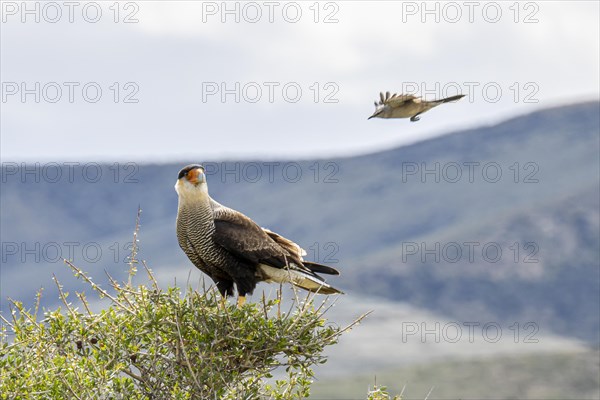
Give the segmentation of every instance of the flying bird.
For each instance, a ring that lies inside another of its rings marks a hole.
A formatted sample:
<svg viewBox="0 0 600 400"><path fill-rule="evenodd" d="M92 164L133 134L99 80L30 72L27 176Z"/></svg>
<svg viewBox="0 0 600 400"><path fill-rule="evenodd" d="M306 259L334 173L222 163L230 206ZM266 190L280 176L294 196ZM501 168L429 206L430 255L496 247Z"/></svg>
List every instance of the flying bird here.
<svg viewBox="0 0 600 400"><path fill-rule="evenodd" d="M304 260L305 251L295 243L276 233L261 227L244 214L220 204L210 197L206 180L205 170L202 165L192 164L183 168L179 173L175 188L179 198L176 228L179 245L194 265L209 276L215 283L223 298L234 295L234 284L238 294L238 308L245 303L245 296L252 293L259 281L289 283L306 290L323 294L343 293L326 283L317 273L339 275L337 269Z"/></svg>
<svg viewBox="0 0 600 400"><path fill-rule="evenodd" d="M380 101L374 103L376 108L374 113L367 119L376 118L410 118L410 121L415 122L420 119L419 115L443 103L456 101L465 96L461 94L438 100L429 101L423 100L418 96L407 94L395 94L391 95L389 91L385 95L380 91Z"/></svg>

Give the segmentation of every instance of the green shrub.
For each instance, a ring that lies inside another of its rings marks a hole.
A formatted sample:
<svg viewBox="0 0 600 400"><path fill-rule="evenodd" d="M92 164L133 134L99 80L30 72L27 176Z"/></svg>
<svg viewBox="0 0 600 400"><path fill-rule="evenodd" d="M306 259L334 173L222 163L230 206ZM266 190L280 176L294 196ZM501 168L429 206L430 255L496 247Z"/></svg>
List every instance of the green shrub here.
<svg viewBox="0 0 600 400"><path fill-rule="evenodd" d="M161 291L147 266L150 284L134 286L130 283L119 284L109 277L114 293L110 293L94 283L90 277L70 262L66 261L78 277L84 279L109 305L98 313L92 312L84 293L77 293L82 308L77 308L67 300L69 296L56 280L65 308L45 311L42 319L38 318L40 293L34 311L28 310L19 302L11 300L11 317L5 318L0 337L0 399L35 398L117 399L193 399L204 398L237 399L262 397L280 399L304 398L309 395L313 374L312 367L325 362L324 347L334 344L346 329L328 323L322 315L328 310L327 299L317 307L312 294L303 301L295 300L290 310L282 310L280 295L238 308L223 301L214 289L195 291L189 288L183 293L176 286ZM131 262L130 279L135 273L135 262ZM277 379L271 374L280 368Z"/></svg>

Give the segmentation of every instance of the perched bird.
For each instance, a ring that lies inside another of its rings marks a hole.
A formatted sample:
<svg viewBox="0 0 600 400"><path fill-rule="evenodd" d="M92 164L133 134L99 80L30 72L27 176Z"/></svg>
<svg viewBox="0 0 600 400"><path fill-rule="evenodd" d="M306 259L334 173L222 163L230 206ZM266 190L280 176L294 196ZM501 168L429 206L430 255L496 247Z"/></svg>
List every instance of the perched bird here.
<svg viewBox="0 0 600 400"><path fill-rule="evenodd" d="M255 222L240 212L219 204L209 196L204 167L193 163L180 170L175 187L179 200L176 227L179 244L192 263L211 278L224 298L233 295L234 284L238 293L238 306L244 305L246 294L251 294L259 281L283 283L287 282L309 291L324 294L342 293L328 284L317 273L339 275L338 271L330 267L302 260L306 252L295 243L267 229L259 227Z"/></svg>
<svg viewBox="0 0 600 400"><path fill-rule="evenodd" d="M383 92L380 92L380 101L374 103L376 108L375 112L367 119L376 118L410 118L413 123L420 119L419 115L441 104L458 100L465 96L461 94L438 100L430 101L422 100L420 97L408 94L399 94L390 95L390 92L386 92L385 98Z"/></svg>

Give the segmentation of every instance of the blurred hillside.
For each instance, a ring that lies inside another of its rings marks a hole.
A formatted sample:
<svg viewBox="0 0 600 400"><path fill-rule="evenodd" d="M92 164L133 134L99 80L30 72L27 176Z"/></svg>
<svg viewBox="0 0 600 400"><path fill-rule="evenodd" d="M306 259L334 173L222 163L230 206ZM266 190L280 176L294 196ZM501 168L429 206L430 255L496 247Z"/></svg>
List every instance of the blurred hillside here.
<svg viewBox="0 0 600 400"><path fill-rule="evenodd" d="M598 372L598 359L600 355L596 350L587 352L562 352L555 354L540 354L459 361L453 360L393 369L376 376L377 382L386 382L390 394L403 392L403 399L424 399L432 389L430 398L438 399L597 399L600 395ZM342 379L317 382L312 392L311 399L358 399L365 387L373 386L375 378L373 374L364 374Z"/></svg>
<svg viewBox="0 0 600 400"><path fill-rule="evenodd" d="M334 282L350 296L354 293L410 303L460 321L497 321L503 324L535 322L542 334L563 334L598 346L600 293L599 104L594 102L543 110L495 125L455 133L409 146L356 157L325 160L285 161L207 162L202 157L202 136L212 134L200 131L194 143L184 143L174 134L173 141L197 149L198 158L168 165L120 163L110 165L86 164L70 167L62 163L37 165L2 164L1 216L2 263L0 289L2 312L6 312L6 296L28 302L40 286L46 287L44 298L48 305L58 299L50 278L55 272L67 290L79 287L59 260L58 253L98 277L106 270L117 278L124 276L127 252L138 204L143 208L140 255L164 281L185 280L190 272L194 283L200 276L177 246L174 227L178 200L173 187L180 167L190 162L206 162L210 193L218 201L246 213L258 223L295 240L308 251L310 259L335 265L343 272ZM385 121L397 125L402 136L403 121ZM282 134L282 140L302 140Z"/></svg>

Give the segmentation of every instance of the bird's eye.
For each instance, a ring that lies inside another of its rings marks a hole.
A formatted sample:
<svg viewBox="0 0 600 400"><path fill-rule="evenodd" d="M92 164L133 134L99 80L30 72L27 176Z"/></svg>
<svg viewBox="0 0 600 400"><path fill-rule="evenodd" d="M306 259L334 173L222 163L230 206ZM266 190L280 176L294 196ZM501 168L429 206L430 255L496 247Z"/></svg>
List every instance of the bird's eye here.
<svg viewBox="0 0 600 400"><path fill-rule="evenodd" d="M183 169L179 172L178 179L184 178L182 177L186 176L189 171L189 169Z"/></svg>

